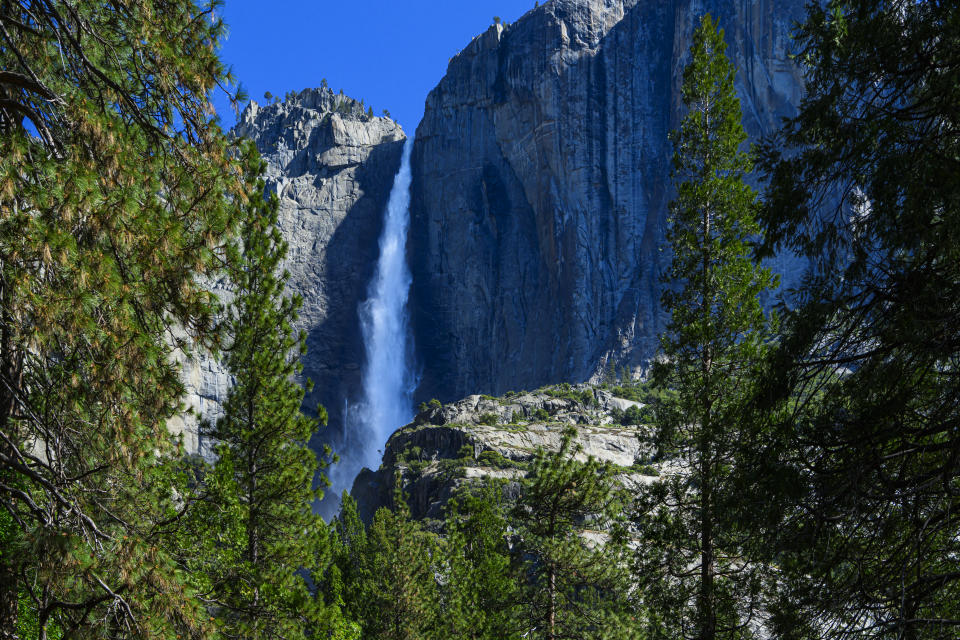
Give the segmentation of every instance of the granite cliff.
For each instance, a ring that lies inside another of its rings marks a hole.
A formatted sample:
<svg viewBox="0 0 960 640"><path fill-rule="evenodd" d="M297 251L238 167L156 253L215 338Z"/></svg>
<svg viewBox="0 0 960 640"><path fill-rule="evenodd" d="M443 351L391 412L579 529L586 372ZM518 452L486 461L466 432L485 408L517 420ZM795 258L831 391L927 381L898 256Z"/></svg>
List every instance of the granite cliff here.
<svg viewBox="0 0 960 640"><path fill-rule="evenodd" d="M376 264L383 213L400 160L406 135L398 124L389 118L369 117L360 102L326 88L308 89L262 106L252 101L242 113L232 134L253 139L266 162L266 190L279 196L279 225L289 250L283 267L290 273L287 290L304 298L296 329L306 331L308 348L301 377L313 379L315 389L304 400L305 410L312 411L321 402L329 411L334 432L320 434L321 440L337 442L344 401L357 393L364 354L358 319L358 305L364 298ZM184 363L190 405L205 417L216 417L230 382L217 361L204 358ZM213 288L223 296L229 294L219 282Z"/></svg>
<svg viewBox="0 0 960 640"><path fill-rule="evenodd" d="M801 75L789 60L791 23L802 16L803 0L550 0L511 24L494 24L452 59L446 75L428 97L413 151L408 261L413 277L409 310L421 380L418 398L453 399L565 381L595 380L604 369L641 369L653 354L664 319L659 309L659 273L670 257L664 254L664 226L670 194L670 132L683 117L678 85L699 15L710 10L726 29L729 54L739 69L737 83L747 130L754 139L774 130L782 117L792 115L802 93ZM375 268L383 214L406 136L392 119L368 117L360 103L325 88L304 91L268 105L249 104L233 132L253 139L268 163L266 188L280 197L280 225L288 245L289 290L305 299L298 327L308 332L304 372L317 386L304 403L308 410L323 402L331 414L332 432L320 438L336 444L346 401L357 399L364 356L357 310ZM214 418L229 383L216 361L189 361L185 368L192 406ZM383 478L369 470L357 487L367 492L383 490ZM550 447L551 420L527 428ZM470 429L471 436L450 435L476 447L483 429ZM436 513L437 500L423 498L421 514ZM774 268L787 274L796 267L786 256Z"/></svg>
<svg viewBox="0 0 960 640"><path fill-rule="evenodd" d="M661 327L659 273L668 260L663 251L665 218L670 192L671 149L667 134L683 117L678 88L695 24L701 14L710 10L726 29L728 53L739 69L737 84L747 130L754 139L775 129L782 117L792 114L802 92L800 73L788 60L792 21L802 16L803 0L550 0L510 25L494 24L451 60L446 76L429 95L414 145L411 232L408 248L413 277L411 304L416 348L424 372L419 397L447 400L479 392L492 393L560 381L584 381L608 367L639 369L653 354ZM790 271L789 259L774 268Z"/></svg>

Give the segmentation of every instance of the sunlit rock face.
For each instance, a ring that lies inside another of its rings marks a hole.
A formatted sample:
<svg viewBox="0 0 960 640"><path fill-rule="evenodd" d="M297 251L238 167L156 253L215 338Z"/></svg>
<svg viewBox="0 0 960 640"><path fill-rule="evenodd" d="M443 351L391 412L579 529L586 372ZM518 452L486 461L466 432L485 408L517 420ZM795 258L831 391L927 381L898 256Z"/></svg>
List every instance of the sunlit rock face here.
<svg viewBox="0 0 960 640"><path fill-rule="evenodd" d="M472 395L451 404L424 407L411 423L396 431L386 444L382 464L376 472L365 468L357 477L351 492L357 501L360 517L369 522L378 508L393 506L398 479L413 518L424 520L432 527L442 520L448 500L468 486L492 479L501 480L504 497L511 501L520 494L519 480L529 471L538 450L556 451L560 448L565 428L573 427L575 444L581 448L576 457L583 462L589 456L612 465L618 483L630 489L649 483L660 473L675 473L682 469L682 462L676 459L664 459L652 464L651 426L621 425L625 409L643 404L614 396L612 391L585 385L563 386L496 397Z"/></svg>
<svg viewBox="0 0 960 640"><path fill-rule="evenodd" d="M754 140L775 130L782 117L792 115L801 96L801 76L789 61L791 24L803 15L803 0L551 0L511 24L491 26L451 60L447 74L429 96L414 148L409 256L413 277L411 296L415 342L423 371L420 398L454 399L472 393L501 393L551 382L587 380L608 367L638 369L653 355L665 318L659 309L660 273L669 260L664 241L672 153L667 134L683 117L679 88L694 29L703 13L710 11L726 30L729 54L739 69L737 81L747 131ZM785 258L773 264L790 278L797 265Z"/></svg>
<svg viewBox="0 0 960 640"><path fill-rule="evenodd" d="M313 379L315 390L305 399L305 406L312 409L319 401L329 409L333 426L337 426L345 397L357 389L364 357L358 317L358 304L365 298L367 285L375 268L383 214L400 161L406 136L398 124L389 118L367 117L359 103L330 89L306 90L282 102L260 107L252 104L242 115L233 133L254 139L267 164L267 189L280 196L279 225L289 248L284 268L291 272L287 290L304 298L297 327L307 332L307 353L303 360L303 376Z"/></svg>
<svg viewBox="0 0 960 640"><path fill-rule="evenodd" d="M364 355L357 310L376 265L383 213L400 160L406 136L399 125L389 118L367 117L361 103L329 89L309 89L264 106L253 101L242 113L232 134L253 139L266 162L266 190L279 196L279 225L289 249L283 266L290 274L286 293L299 295L304 299L296 329L306 331L307 347L301 379L311 378L315 386L303 404L309 413L321 402L331 413L331 428L320 436L321 441L337 441L345 399L359 388ZM185 368L189 404L208 418L215 418L230 384L219 362L207 358L197 362L189 361ZM220 293L229 295L220 282L213 287Z"/></svg>

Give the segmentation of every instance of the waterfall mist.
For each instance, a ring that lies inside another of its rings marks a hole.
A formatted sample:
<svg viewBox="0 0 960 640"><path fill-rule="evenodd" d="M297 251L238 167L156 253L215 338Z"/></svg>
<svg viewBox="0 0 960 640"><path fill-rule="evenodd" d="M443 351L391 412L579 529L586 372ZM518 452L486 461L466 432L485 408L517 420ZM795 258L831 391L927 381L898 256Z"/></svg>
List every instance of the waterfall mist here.
<svg viewBox="0 0 960 640"><path fill-rule="evenodd" d="M365 349L366 360L362 374L361 399L345 408L343 439L336 452L341 461L330 469L331 492L338 500L343 490L350 490L356 476L364 466L374 470L379 467L385 442L395 430L411 421L414 415L412 397L417 384L417 377L411 367L411 354L406 307L411 278L406 259L406 241L408 228L411 174L410 163L413 139L405 141L400 168L395 178L384 216L384 222L379 241L379 256L376 270L368 288L367 298L359 307L359 318Z"/></svg>

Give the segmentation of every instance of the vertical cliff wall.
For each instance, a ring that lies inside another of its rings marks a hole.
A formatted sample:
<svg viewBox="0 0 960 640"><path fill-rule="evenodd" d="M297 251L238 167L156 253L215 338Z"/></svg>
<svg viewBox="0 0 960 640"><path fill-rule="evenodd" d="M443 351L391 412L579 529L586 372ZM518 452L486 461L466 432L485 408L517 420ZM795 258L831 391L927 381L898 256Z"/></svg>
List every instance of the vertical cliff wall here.
<svg viewBox="0 0 960 640"><path fill-rule="evenodd" d="M305 90L290 99L261 107L252 104L242 115L234 133L254 139L267 164L267 189L276 192L280 199L279 224L289 248L284 267L291 273L287 288L303 297L298 328L307 332L307 353L303 360L303 376L311 378L315 386L304 405L313 409L319 401L331 412L331 421L336 427L347 394L357 391L364 354L357 309L364 297L377 260L382 217L401 158L405 134L397 123L387 118L367 117L359 103L329 89Z"/></svg>
<svg viewBox="0 0 960 640"><path fill-rule="evenodd" d="M303 359L303 377L314 381L314 391L305 398L304 407L311 413L320 402L330 411L332 428L318 437L325 442L338 442L344 404L349 394L358 394L364 352L357 311L375 267L383 215L406 138L400 126L389 118L368 117L359 102L329 89L308 89L263 107L253 101L244 111L232 133L253 139L267 164L266 189L279 195L279 225L289 248L283 267L290 273L287 292L304 298L296 328L306 331L308 352ZM188 402L204 416L215 419L230 384L219 363L207 358L185 362L184 371L189 393ZM222 297L231 295L221 284L213 286ZM195 435L187 439L195 450ZM179 427L191 432L192 425Z"/></svg>
<svg viewBox="0 0 960 640"><path fill-rule="evenodd" d="M658 310L660 270L669 259L663 250L671 155L667 134L683 118L678 88L694 30L701 14L710 10L726 30L728 53L739 68L738 83L746 128L754 139L775 129L781 118L792 114L802 92L800 73L788 61L792 22L802 17L803 0L550 0L511 25L493 25L451 60L446 76L429 95L414 149L409 257L413 275L411 303L415 341L423 373L420 396L451 399L478 392L497 393L563 380L586 380L609 364L639 367L653 354L664 318Z"/></svg>

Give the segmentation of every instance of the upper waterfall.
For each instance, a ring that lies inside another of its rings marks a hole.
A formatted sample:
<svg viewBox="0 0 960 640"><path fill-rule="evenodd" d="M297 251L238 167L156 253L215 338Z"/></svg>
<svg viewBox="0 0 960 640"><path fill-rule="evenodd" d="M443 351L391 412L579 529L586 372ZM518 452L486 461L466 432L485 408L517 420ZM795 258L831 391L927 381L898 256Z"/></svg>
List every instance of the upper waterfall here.
<svg viewBox="0 0 960 640"><path fill-rule="evenodd" d="M366 300L359 306L359 318L366 358L362 374L362 395L360 401L347 408L345 442L340 453L341 461L333 469L331 475L332 488L337 494L350 487L357 473L364 467L375 469L379 466L383 448L390 434L414 418L412 396L417 384L417 376L412 370L407 308L411 277L406 260L406 241L408 229L411 175L410 161L413 142L411 137L405 143L401 161L384 214L383 227L379 240L379 256L375 272L369 285Z"/></svg>

